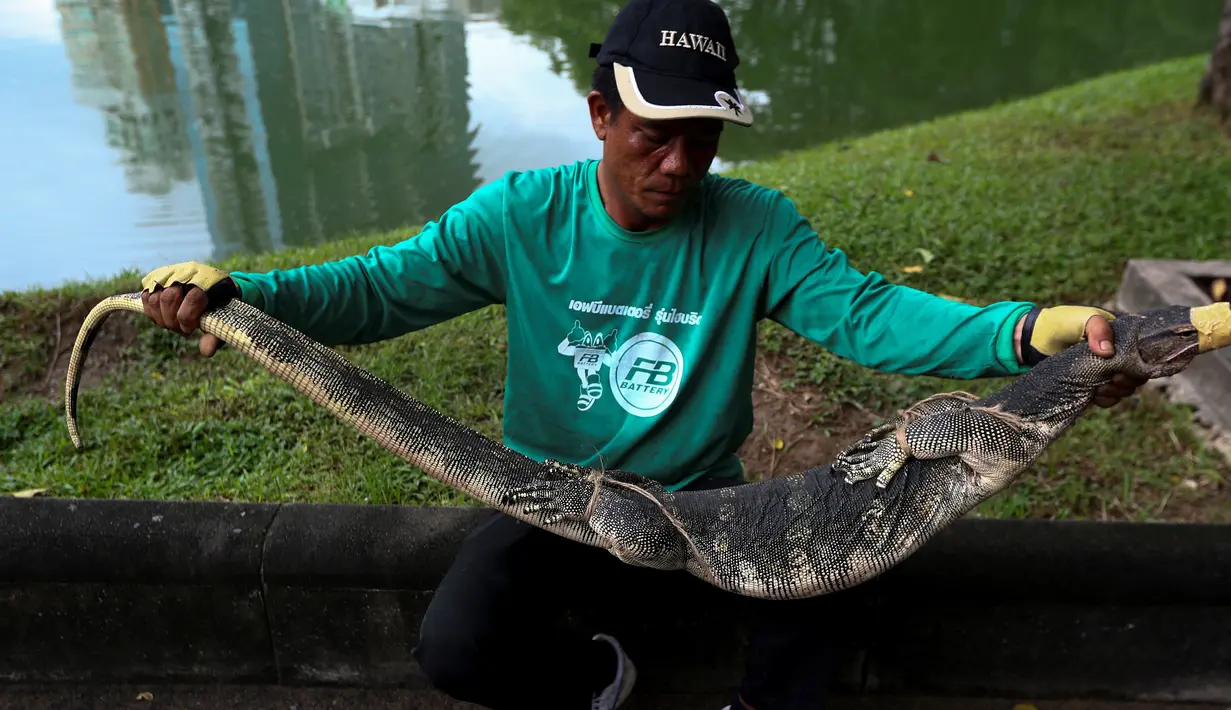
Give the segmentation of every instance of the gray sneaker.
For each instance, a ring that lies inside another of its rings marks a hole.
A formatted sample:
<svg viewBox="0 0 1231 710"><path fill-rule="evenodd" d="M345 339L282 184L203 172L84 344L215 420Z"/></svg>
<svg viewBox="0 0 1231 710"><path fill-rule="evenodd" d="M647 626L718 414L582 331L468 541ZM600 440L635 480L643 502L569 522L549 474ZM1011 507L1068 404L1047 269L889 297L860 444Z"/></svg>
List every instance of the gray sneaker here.
<svg viewBox="0 0 1231 710"><path fill-rule="evenodd" d="M622 705L630 694L636 681L636 670L634 665L615 638L604 634L598 634L592 638L597 641L604 641L610 644L613 648L617 657L617 664L615 678L612 683L592 699L591 710L615 710Z"/></svg>

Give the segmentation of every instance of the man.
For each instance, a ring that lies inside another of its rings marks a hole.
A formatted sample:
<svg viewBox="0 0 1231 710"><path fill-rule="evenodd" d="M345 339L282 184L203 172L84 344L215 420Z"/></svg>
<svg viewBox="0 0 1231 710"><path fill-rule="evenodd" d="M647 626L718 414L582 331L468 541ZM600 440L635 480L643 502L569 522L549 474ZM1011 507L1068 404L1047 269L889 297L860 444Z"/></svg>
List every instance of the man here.
<svg viewBox="0 0 1231 710"><path fill-rule="evenodd" d="M754 118L736 86L737 55L726 16L711 0L630 0L593 54L598 64L588 101L593 129L603 145L602 160L515 173L482 187L408 241L328 264L266 273L223 273L199 264L176 265L153 271L144 282L146 313L161 326L191 334L206 307L237 296L327 344L364 343L398 336L490 304L507 304L509 372L505 392L504 443L535 459L553 458L638 472L677 490L741 484L744 472L735 452L752 428L750 391L757 321L769 317L844 357L884 371L970 378L1021 373L1042 357L1085 338L1098 353L1111 355L1109 313L1084 306L1041 309L1027 302L1002 302L980 308L935 297L852 269L841 251L826 246L788 199L777 191L708 173L725 125L749 126ZM677 604L713 589L685 575L644 570L498 513L465 542L426 613L415 656L436 686L457 698L493 708L616 708L628 697L637 673L618 640L606 635L574 638L552 632L556 606L584 597L596 604ZM730 707L769 710L823 706L838 617L807 624L790 614L793 603L756 600L747 671ZM1119 380L1100 393L1097 403L1110 407L1142 383ZM218 341L206 335L200 351L212 356Z"/></svg>

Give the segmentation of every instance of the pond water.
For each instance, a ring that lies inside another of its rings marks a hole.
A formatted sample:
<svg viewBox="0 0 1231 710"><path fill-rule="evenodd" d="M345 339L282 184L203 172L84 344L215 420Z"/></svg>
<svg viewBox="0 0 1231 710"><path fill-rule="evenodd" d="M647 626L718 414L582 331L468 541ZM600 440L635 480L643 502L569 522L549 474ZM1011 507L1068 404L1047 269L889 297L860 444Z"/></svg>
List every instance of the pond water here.
<svg viewBox="0 0 1231 710"><path fill-rule="evenodd" d="M598 42L621 3L607 0L2 0L0 15L0 292L185 260L221 258L240 250L266 250L332 239L356 231L422 223L505 171L545 166L600 155L585 109L590 42ZM1210 49L1222 0L915 0L720 0L735 27L741 81L758 114L755 128L728 131L715 169L827 140L842 138L1025 96L1099 74Z"/></svg>

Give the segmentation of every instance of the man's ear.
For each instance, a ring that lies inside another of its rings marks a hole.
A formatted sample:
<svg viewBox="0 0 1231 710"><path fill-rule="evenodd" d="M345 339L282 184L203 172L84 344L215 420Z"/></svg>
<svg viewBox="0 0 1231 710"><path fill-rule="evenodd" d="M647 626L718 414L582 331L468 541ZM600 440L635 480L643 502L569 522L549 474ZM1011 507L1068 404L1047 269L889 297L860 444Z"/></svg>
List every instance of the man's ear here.
<svg viewBox="0 0 1231 710"><path fill-rule="evenodd" d="M610 127L610 109L600 92L596 91L591 91L587 97L592 127L596 136L600 141L604 140Z"/></svg>

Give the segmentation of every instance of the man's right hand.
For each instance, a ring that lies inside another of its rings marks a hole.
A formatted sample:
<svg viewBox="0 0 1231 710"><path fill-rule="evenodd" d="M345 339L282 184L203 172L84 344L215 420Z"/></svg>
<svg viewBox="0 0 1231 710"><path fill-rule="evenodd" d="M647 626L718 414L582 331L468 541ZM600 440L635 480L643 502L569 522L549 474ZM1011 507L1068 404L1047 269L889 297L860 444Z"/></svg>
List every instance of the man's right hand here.
<svg viewBox="0 0 1231 710"><path fill-rule="evenodd" d="M142 279L143 290L141 296L145 314L160 326L186 337L199 328L200 318L210 308L239 295L238 287L226 272L197 262L185 262L156 268ZM214 335L204 334L198 345L202 355L210 357L217 351L220 341Z"/></svg>

